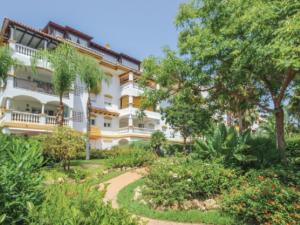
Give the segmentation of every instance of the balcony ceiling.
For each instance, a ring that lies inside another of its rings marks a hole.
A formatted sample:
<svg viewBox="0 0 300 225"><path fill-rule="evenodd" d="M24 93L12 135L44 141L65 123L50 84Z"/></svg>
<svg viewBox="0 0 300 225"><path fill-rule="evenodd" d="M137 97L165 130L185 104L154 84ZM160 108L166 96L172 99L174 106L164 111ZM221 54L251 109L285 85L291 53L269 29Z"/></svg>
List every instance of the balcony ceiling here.
<svg viewBox="0 0 300 225"><path fill-rule="evenodd" d="M36 34L28 30L17 27L15 30L14 38L17 43L30 47L36 49L43 48L44 46L44 40L46 40L43 36ZM53 48L56 46L56 43L49 41L48 42L48 48L52 49Z"/></svg>

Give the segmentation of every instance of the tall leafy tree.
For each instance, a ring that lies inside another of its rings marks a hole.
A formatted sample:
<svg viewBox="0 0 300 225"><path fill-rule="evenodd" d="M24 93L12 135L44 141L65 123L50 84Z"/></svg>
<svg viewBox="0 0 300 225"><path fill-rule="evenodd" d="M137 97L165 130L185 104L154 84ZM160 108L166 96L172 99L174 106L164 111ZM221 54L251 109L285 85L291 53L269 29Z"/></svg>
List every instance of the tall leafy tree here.
<svg viewBox="0 0 300 225"><path fill-rule="evenodd" d="M258 95L246 100L275 115L276 133L276 142L283 161L286 162L285 149L284 126L284 117L283 104L296 77L299 77L300 65L300 35L300 5L298 0L230 0L226 1L208 0L194 0L181 5L176 21L177 25L180 29L179 46L182 55L190 59L192 65L198 72L200 80L209 80L211 92L217 92L219 82L226 84L231 78L234 84L240 85L244 79L256 89L252 91Z"/></svg>
<svg viewBox="0 0 300 225"><path fill-rule="evenodd" d="M89 160L90 158L90 138L91 122L90 124L91 118L91 95L92 93L97 94L101 91L102 83L104 81L108 82L108 80L100 66L98 62L94 59L88 56L82 56L80 57L79 66L79 73L81 81L85 84L88 95L87 106L86 105L87 111L87 130L86 151L86 159Z"/></svg>
<svg viewBox="0 0 300 225"><path fill-rule="evenodd" d="M207 107L201 92L206 89L198 81L198 77L194 75L193 69L188 61L178 56L176 52L166 48L164 50L165 56L162 58L151 56L145 59L142 66L143 68L143 74L139 82L145 89L145 91L142 103L142 110L150 106L160 104L162 105L161 110L163 117L166 121L175 131L179 131L183 138L185 151L186 149L187 139L194 136L198 136L206 130L210 120L211 115ZM157 89L150 89L146 87L149 80L154 81L161 88ZM202 84L206 84L204 80Z"/></svg>
<svg viewBox="0 0 300 225"><path fill-rule="evenodd" d="M64 109L63 96L71 91L72 86L78 72L79 64L79 55L76 49L72 45L64 43L58 45L55 49L51 50L45 49L47 50L41 50L36 53L32 59L32 67L34 72L36 71L36 67L40 60L47 60L50 64L50 65L53 70L53 79L52 81L54 86L54 90L57 95L58 93L60 105L59 110L57 117L57 123L62 127L64 123Z"/></svg>
<svg viewBox="0 0 300 225"><path fill-rule="evenodd" d="M2 85L6 85L8 73L12 66L16 66L21 63L19 62L15 59L12 56L12 51L9 47L8 45L0 45L0 86Z"/></svg>

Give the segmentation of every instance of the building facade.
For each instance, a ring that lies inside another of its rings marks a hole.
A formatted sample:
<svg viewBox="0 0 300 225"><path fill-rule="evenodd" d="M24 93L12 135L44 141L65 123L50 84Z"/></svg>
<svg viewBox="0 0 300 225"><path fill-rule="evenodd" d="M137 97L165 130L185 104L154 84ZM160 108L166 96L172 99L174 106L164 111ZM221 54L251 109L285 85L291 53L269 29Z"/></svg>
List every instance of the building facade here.
<svg viewBox="0 0 300 225"><path fill-rule="evenodd" d="M38 61L36 74L31 69L31 56L39 49L52 49L61 43L66 42L76 47L80 53L91 56L98 60L101 67L109 79L109 82L103 82L101 93L92 96L91 143L94 148L103 149L108 149L115 145L138 140L148 139L153 131L162 130L170 141L181 141L180 135L168 127L163 121L159 112L159 106L145 110L145 116L141 121L137 116L143 91L136 82L141 75L140 66L140 61L125 54L114 51L108 45L104 46L95 43L92 37L68 26L62 26L51 21L41 30L35 29L18 22L5 18L0 32L0 42L9 45L13 52L13 57L22 62L23 66L12 68L9 73L6 85L2 84L0 88L0 126L5 133L24 134L31 135L51 132L56 125L56 114L58 110L59 100L53 89L51 64L43 60ZM65 108L65 125L84 133L86 132L87 116L86 108L88 96L84 84L77 78L73 85L72 91L63 97ZM149 88L157 88L153 82L149 82Z"/></svg>

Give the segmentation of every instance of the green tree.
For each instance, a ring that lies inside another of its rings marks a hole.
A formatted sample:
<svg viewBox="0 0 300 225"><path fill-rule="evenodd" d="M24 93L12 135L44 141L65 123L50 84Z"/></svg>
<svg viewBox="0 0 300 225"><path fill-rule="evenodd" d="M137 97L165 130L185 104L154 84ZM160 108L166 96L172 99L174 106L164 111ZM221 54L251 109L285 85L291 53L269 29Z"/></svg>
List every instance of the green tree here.
<svg viewBox="0 0 300 225"><path fill-rule="evenodd" d="M207 128L210 120L210 114L201 92L207 90L199 82L198 77L195 75L192 67L188 61L179 57L175 51L165 48L164 50L165 56L162 58L151 56L144 60L142 65L143 69L143 74L139 82L143 86L145 90L142 103L142 109L158 104L162 104L161 111L163 117L166 121L175 131L179 131L184 140L184 150L186 150L187 138L199 135ZM147 88L147 83L150 79L160 86L158 89L151 89Z"/></svg>
<svg viewBox="0 0 300 225"><path fill-rule="evenodd" d="M158 130L154 132L151 135L150 145L158 155L163 155L162 151L161 150L161 146L166 142L166 138L164 133Z"/></svg>
<svg viewBox="0 0 300 225"><path fill-rule="evenodd" d="M0 86L2 85L6 85L8 74L8 73L12 66L16 66L21 63L12 57L12 51L7 44L2 46L0 44Z"/></svg>
<svg viewBox="0 0 300 225"><path fill-rule="evenodd" d="M42 147L44 154L49 156L56 160L60 161L61 162L64 169L65 170L69 170L70 168L70 162L71 158L75 156L78 152L82 151L84 147L84 140L81 133L73 130L71 128L58 126L53 132L53 133L41 137L41 141Z"/></svg>
<svg viewBox="0 0 300 225"><path fill-rule="evenodd" d="M33 71L36 73L36 67L40 60L44 60L49 62L51 67L53 70L53 80L52 80L54 87L55 92L59 97L60 106L56 122L62 127L64 123L64 109L63 96L71 91L72 86L75 80L76 76L78 72L79 62L79 55L76 49L72 46L65 43L63 43L58 45L55 49L51 50L41 50L36 53L32 59L31 63Z"/></svg>
<svg viewBox="0 0 300 225"><path fill-rule="evenodd" d="M80 59L79 73L81 81L85 84L88 95L87 106L87 129L86 150L86 159L89 160L90 158L90 138L91 122L90 124L91 118L91 93L97 94L101 91L102 85L102 81L104 80L108 82L108 80L100 66L98 62L94 59L90 57L86 56L81 56Z"/></svg>
<svg viewBox="0 0 300 225"><path fill-rule="evenodd" d="M292 119L296 124L299 130L300 128L300 89L296 89L298 90L295 90L289 102L287 109L288 113L291 115Z"/></svg>
<svg viewBox="0 0 300 225"><path fill-rule="evenodd" d="M276 144L281 155L282 161L286 162L285 149L283 103L288 94L288 90L300 71L299 48L300 39L299 35L300 29L300 5L298 0L283 1L279 0L231 0L227 1L205 0L194 0L181 5L175 22L180 29L179 46L181 54L189 58L191 63L198 72L200 80L209 81L211 92L215 92L220 81L225 83L232 78L235 82L231 85L240 84L242 79L251 84L258 96L247 100L274 114L276 125ZM272 108L268 103L272 101Z"/></svg>

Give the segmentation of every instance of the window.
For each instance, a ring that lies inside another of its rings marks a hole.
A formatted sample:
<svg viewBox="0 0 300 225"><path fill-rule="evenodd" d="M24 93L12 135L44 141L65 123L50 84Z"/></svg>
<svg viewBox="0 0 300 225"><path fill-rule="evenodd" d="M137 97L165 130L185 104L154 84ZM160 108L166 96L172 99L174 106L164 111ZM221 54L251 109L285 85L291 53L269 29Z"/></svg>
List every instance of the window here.
<svg viewBox="0 0 300 225"><path fill-rule="evenodd" d="M76 122L83 122L83 112L81 112L73 111L73 121Z"/></svg>
<svg viewBox="0 0 300 225"><path fill-rule="evenodd" d="M112 119L107 117L105 118L104 119L104 127L110 128L111 127Z"/></svg>
<svg viewBox="0 0 300 225"><path fill-rule="evenodd" d="M91 118L90 123L90 124L94 126L95 124L96 126L96 119L95 118Z"/></svg>
<svg viewBox="0 0 300 225"><path fill-rule="evenodd" d="M79 96L84 92L84 86L82 84L76 83L75 82L74 89L74 95Z"/></svg>
<svg viewBox="0 0 300 225"><path fill-rule="evenodd" d="M144 128L144 124L138 124L139 129L140 128Z"/></svg>
<svg viewBox="0 0 300 225"><path fill-rule="evenodd" d="M108 95L105 95L104 98L104 105L110 107L112 106L112 96Z"/></svg>

